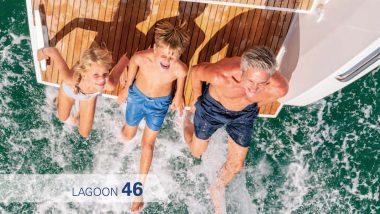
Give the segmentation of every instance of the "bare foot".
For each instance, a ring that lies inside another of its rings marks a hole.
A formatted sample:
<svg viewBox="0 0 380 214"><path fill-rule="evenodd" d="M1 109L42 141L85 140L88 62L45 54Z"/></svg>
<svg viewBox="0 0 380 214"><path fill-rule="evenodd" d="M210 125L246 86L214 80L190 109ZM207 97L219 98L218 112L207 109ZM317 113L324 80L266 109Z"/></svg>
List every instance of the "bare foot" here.
<svg viewBox="0 0 380 214"><path fill-rule="evenodd" d="M214 185L209 187L210 196L214 206L215 212L217 214L221 214L226 212L223 212L223 204L225 197L225 188L223 187L218 187Z"/></svg>
<svg viewBox="0 0 380 214"><path fill-rule="evenodd" d="M132 205L131 211L134 212L138 212L142 211L142 210L144 206L143 198L141 197L136 197Z"/></svg>
<svg viewBox="0 0 380 214"><path fill-rule="evenodd" d="M187 145L188 144L190 147L190 143L191 143L194 131L194 124L191 122L191 118L193 114L191 111L186 111L184 120L183 124L184 132L184 139Z"/></svg>

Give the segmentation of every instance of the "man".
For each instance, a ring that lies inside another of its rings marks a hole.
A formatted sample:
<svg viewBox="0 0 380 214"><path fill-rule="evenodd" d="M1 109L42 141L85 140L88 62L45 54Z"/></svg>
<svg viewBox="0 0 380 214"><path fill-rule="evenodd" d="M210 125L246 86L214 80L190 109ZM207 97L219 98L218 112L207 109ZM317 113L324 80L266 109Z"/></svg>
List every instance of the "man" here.
<svg viewBox="0 0 380 214"><path fill-rule="evenodd" d="M264 48L253 48L245 51L241 57L226 58L216 63L203 63L192 68L192 79L194 99L194 103L192 106L192 112L195 111L194 122L194 126L190 121L191 113L187 112L184 124L184 134L185 140L188 145L193 156L198 157L206 150L211 135L219 128L226 124L226 130L228 134L228 154L227 159L223 166L218 173L218 177L215 183L211 185L209 189L216 213L220 213L225 186L230 183L238 172L243 168L245 159L251 139L253 123L258 113L258 104L262 104L274 101L283 96L287 93L288 87L287 81L276 69L276 61L272 53L268 50ZM202 94L202 82L208 83Z"/></svg>
<svg viewBox="0 0 380 214"><path fill-rule="evenodd" d="M171 109L178 109L182 112L184 105L183 91L188 68L179 58L189 43L189 34L184 30L184 26L174 26L169 22L161 22L157 24L155 31L155 43L153 48L138 52L131 57L127 73L122 74L127 75L125 88L120 94L118 98L119 103L124 103L127 98L126 119L126 123L122 129L122 134L125 139L130 140L136 135L138 125L143 118L145 118L146 124L141 142L140 177L140 181L144 184L145 179L151 164L153 153L154 143L161 127L170 104L172 102ZM132 206L132 211L138 211L142 209L143 205L143 201L141 197L135 200ZM171 96L174 81L176 81L176 90L173 100Z"/></svg>

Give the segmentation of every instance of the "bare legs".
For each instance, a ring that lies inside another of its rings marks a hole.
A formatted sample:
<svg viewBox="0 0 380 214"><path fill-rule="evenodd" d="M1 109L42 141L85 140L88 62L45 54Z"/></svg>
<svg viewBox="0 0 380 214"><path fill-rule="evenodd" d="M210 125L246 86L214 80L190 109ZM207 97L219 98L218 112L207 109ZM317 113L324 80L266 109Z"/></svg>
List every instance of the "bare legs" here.
<svg viewBox="0 0 380 214"><path fill-rule="evenodd" d="M87 138L89 135L91 131L93 124L94 117L96 105L96 97L94 97L88 100L82 101L79 102L79 132L83 137Z"/></svg>
<svg viewBox="0 0 380 214"><path fill-rule="evenodd" d="M207 148L209 140L203 140L196 137L194 133L194 126L192 122L190 121L192 114L190 111L186 111L186 113L184 123L184 135L185 141L188 146L190 151L193 156L199 158L204 152Z"/></svg>
<svg viewBox="0 0 380 214"><path fill-rule="evenodd" d="M145 180L150 168L153 156L154 144L156 139L159 132L151 130L147 125L144 130L144 131L141 142L141 147L140 170L140 175L139 180L143 185L144 187ZM122 130L122 134L124 138L129 140L133 138L136 134L137 130L137 126L130 126L126 124L125 123ZM133 212L140 211L143 207L144 203L143 201L143 197L141 196L142 197L137 197L134 201L132 205L131 211Z"/></svg>
<svg viewBox="0 0 380 214"><path fill-rule="evenodd" d="M65 93L61 87L59 90L59 93L56 101L57 107L57 111L58 117L61 121L65 121L69 118L72 107L75 101L74 100L74 99L65 94Z"/></svg>
<svg viewBox="0 0 380 214"><path fill-rule="evenodd" d="M96 104L96 97L91 98L91 99L79 102L79 110L73 119L79 129L79 133L84 137L87 138L91 131L93 124L94 117ZM65 94L61 87L57 99L57 109L58 117L61 121L65 121L69 118L72 107L74 104L74 99Z"/></svg>
<svg viewBox="0 0 380 214"><path fill-rule="evenodd" d="M209 189L211 198L215 208L215 213L221 213L222 204L221 204L224 197L225 188L244 167L244 161L248 152L248 148L242 147L235 143L229 136L228 141L228 152L227 159L219 171L217 179L215 183L211 185Z"/></svg>
<svg viewBox="0 0 380 214"><path fill-rule="evenodd" d="M219 169L218 176L216 182L209 187L210 195L215 209L215 213L222 213L222 204L225 192L225 188L241 170L244 166L244 161L248 152L248 148L242 147L237 144L229 137L228 140L228 152L227 159L220 170ZM194 127L190 120L192 114L188 111L185 117L184 126L184 134L185 140L191 152L195 157L199 157L207 148L208 140L202 140L197 138L194 134Z"/></svg>
<svg viewBox="0 0 380 214"><path fill-rule="evenodd" d="M125 140L132 140L135 136L137 132L138 126L129 126L128 124L124 124L124 126L122 128L122 138Z"/></svg>

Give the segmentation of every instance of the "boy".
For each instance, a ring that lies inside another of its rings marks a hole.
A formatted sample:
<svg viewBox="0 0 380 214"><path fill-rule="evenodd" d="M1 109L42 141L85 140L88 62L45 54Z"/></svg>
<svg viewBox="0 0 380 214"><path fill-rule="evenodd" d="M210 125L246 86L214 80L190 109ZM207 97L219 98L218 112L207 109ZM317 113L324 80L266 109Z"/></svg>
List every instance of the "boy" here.
<svg viewBox="0 0 380 214"><path fill-rule="evenodd" d="M144 183L147 174L151 164L153 153L154 143L161 127L171 102L171 109L179 109L181 115L184 106L183 91L188 68L179 58L189 43L189 34L184 30L184 26L174 26L169 22L159 22L155 29L155 43L153 48L137 52L131 57L127 74L124 72L125 89L119 94L118 103L124 103L127 99L126 116L126 123L122 129L122 136L129 141L136 135L138 124L145 117L146 123L141 142L140 177L140 182ZM141 210L143 206L143 199L141 197L134 200L132 207L133 212ZM176 79L176 90L173 100L171 95L173 83Z"/></svg>

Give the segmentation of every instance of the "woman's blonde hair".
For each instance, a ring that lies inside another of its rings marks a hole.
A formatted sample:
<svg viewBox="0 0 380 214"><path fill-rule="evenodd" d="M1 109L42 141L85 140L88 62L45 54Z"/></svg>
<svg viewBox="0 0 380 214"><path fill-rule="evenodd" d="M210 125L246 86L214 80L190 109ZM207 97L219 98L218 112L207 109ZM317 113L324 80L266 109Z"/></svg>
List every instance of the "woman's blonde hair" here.
<svg viewBox="0 0 380 214"><path fill-rule="evenodd" d="M82 75L87 72L88 72L92 64L92 63L96 63L106 65L108 69L111 69L113 64L112 55L109 51L103 48L95 47L86 50L81 54L79 62L73 67L74 74L75 86L74 93L78 94L80 90L79 85L79 84L82 79Z"/></svg>
<svg viewBox="0 0 380 214"><path fill-rule="evenodd" d="M184 50L189 44L190 37L189 33L185 30L185 27L186 23L185 22L177 26L172 25L170 22L166 21L162 21L158 23L157 24L155 28L155 43L157 44L164 43L170 46L168 47L172 49L177 49L182 53Z"/></svg>

